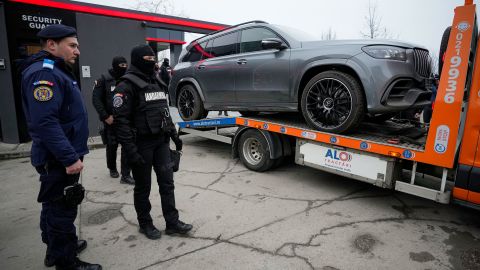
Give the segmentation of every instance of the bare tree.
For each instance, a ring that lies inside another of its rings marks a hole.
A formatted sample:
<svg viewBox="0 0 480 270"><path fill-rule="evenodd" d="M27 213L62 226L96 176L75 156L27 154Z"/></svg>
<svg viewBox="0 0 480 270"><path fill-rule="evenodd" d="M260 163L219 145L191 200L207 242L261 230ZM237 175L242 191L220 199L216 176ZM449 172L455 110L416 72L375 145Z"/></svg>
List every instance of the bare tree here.
<svg viewBox="0 0 480 270"><path fill-rule="evenodd" d="M336 38L336 32L332 30L332 28L330 27L327 32L322 32L321 39L324 40L335 40Z"/></svg>
<svg viewBox="0 0 480 270"><path fill-rule="evenodd" d="M361 35L365 38L373 39L382 38L395 38L395 35L393 35L388 31L386 27L383 27L381 22L382 18L378 13L378 9L377 11L378 6L377 2L373 3L369 2L368 9L368 14L364 18L367 30L368 31L360 31Z"/></svg>
<svg viewBox="0 0 480 270"><path fill-rule="evenodd" d="M175 7L172 0L137 0L132 8L136 10L144 11L154 13L177 16L182 17L188 18L188 17L183 10L178 11Z"/></svg>
<svg viewBox="0 0 480 270"><path fill-rule="evenodd" d="M431 73L434 74L438 73L439 57L438 53L434 50L433 50L429 52L431 61Z"/></svg>

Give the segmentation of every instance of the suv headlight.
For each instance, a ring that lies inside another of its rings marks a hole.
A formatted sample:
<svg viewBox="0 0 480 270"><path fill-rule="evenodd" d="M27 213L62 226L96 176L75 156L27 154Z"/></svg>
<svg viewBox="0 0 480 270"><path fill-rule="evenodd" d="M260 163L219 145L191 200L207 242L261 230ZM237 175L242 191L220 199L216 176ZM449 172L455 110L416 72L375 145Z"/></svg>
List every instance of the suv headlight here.
<svg viewBox="0 0 480 270"><path fill-rule="evenodd" d="M377 45L373 46L366 46L362 48L363 51L370 56L374 58L381 59L390 59L395 60L406 61L406 49L400 47L390 46L382 46Z"/></svg>

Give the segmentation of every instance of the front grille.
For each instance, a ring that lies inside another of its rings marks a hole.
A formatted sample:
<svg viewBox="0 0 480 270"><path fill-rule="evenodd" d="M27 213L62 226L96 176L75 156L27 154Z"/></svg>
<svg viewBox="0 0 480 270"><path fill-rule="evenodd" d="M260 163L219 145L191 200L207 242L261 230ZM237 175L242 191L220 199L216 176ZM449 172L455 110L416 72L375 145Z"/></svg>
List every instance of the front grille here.
<svg viewBox="0 0 480 270"><path fill-rule="evenodd" d="M414 59L415 69L417 73L418 74L424 77L429 77L431 72L431 61L428 50L418 49L414 49L413 51Z"/></svg>

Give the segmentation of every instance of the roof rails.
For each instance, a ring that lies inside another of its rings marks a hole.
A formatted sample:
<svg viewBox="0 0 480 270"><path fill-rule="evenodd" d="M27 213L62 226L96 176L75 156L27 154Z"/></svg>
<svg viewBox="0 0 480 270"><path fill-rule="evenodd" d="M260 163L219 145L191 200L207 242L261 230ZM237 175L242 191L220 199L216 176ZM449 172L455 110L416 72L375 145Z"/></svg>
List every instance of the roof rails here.
<svg viewBox="0 0 480 270"><path fill-rule="evenodd" d="M253 23L269 23L261 20L251 20L253 21L249 21L242 23L227 27L220 30L215 31L207 34L192 41L193 42L210 35L216 34L216 33L230 29L243 25Z"/></svg>

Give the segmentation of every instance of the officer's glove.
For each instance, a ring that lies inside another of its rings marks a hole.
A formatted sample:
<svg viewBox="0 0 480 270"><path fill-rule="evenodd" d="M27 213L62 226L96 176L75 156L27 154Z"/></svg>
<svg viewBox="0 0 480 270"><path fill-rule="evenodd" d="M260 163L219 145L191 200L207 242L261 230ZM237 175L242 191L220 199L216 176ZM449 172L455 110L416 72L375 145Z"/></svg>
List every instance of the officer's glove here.
<svg viewBox="0 0 480 270"><path fill-rule="evenodd" d="M137 166L142 165L146 163L142 156L139 153L135 152L127 157L128 160L127 160L130 165L132 165Z"/></svg>
<svg viewBox="0 0 480 270"><path fill-rule="evenodd" d="M177 152L178 151L182 151L183 146L183 142L180 138L178 134L175 134L171 136L171 138L174 143L176 147Z"/></svg>

